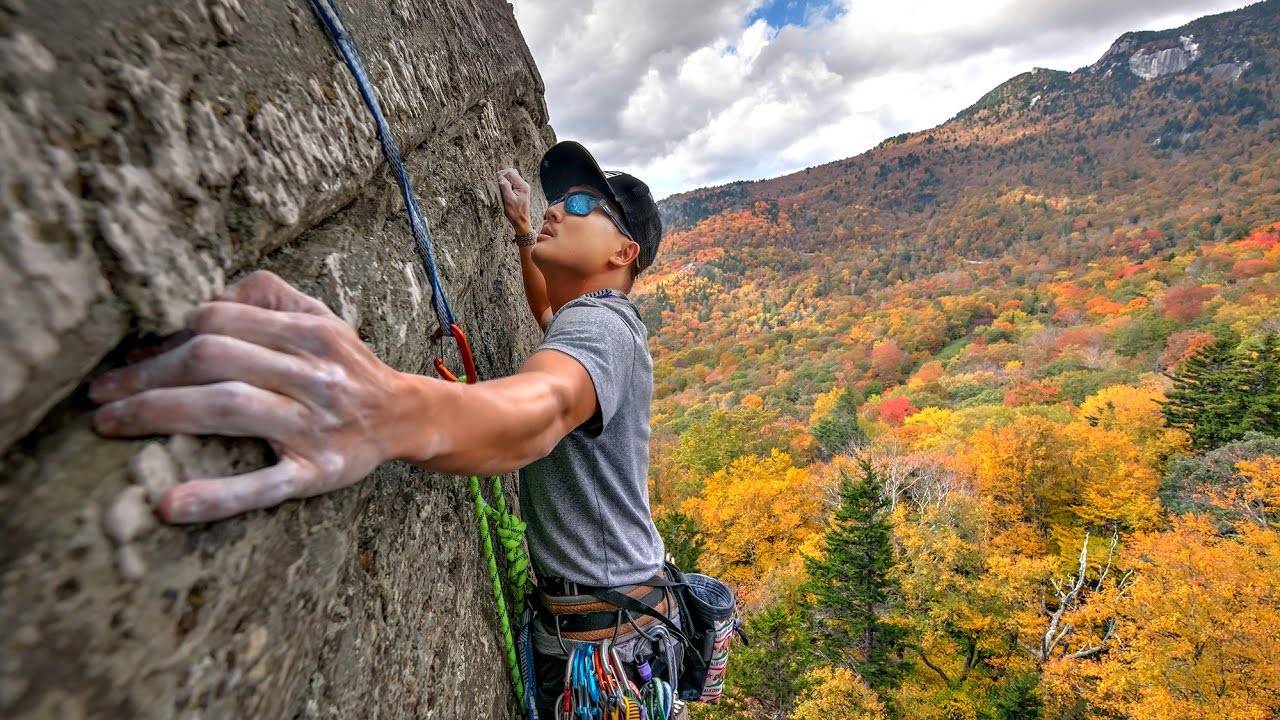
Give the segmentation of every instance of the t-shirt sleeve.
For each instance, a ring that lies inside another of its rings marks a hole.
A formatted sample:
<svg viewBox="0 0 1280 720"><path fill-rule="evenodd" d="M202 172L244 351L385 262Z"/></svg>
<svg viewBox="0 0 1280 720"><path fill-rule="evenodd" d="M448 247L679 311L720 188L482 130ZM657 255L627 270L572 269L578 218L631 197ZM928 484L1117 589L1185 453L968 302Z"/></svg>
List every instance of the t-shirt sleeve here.
<svg viewBox="0 0 1280 720"><path fill-rule="evenodd" d="M592 305L575 305L563 309L554 319L538 350L556 350L572 357L586 369L595 387L598 411L582 428L590 437L597 437L610 422L630 384L634 360L634 336L625 321L610 309Z"/></svg>

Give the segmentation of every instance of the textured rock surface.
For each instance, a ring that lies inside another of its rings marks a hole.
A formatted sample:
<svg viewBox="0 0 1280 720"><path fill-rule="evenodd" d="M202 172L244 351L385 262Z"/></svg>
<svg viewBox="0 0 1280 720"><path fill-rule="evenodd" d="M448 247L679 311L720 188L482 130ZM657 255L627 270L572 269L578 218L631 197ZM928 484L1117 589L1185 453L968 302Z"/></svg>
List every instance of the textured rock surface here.
<svg viewBox="0 0 1280 720"><path fill-rule="evenodd" d="M364 107L304 0L194 0L155 4L138 0L0 0L0 442L0 715L7 717L505 717L509 696L464 480L390 464L354 489L204 527L181 529L154 525L148 500L189 473L262 464L266 454L255 444L179 438L107 443L91 433L82 382L100 368L121 363L133 349L178 327L188 309L251 268L267 267L327 301L394 367L424 372L434 351L429 293ZM503 0L339 0L362 51L428 213L453 305L477 347L479 371L487 377L510 372L533 345L534 325L528 321L492 175L507 164L531 173L551 138L537 70Z"/></svg>
<svg viewBox="0 0 1280 720"><path fill-rule="evenodd" d="M1183 35L1180 39L1180 46L1149 52L1144 48L1137 51L1129 58L1129 69L1137 76L1145 80L1149 80L1166 75L1183 71L1202 55L1199 46L1192 38Z"/></svg>

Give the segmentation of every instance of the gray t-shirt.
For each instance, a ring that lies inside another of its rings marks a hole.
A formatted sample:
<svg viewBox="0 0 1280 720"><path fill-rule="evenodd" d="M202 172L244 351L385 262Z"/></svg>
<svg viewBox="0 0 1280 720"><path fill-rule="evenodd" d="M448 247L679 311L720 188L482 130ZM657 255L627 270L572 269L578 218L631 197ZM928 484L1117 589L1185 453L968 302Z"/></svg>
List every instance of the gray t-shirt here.
<svg viewBox="0 0 1280 720"><path fill-rule="evenodd" d="M652 361L647 346L647 332L637 311L625 295L614 291L597 291L568 302L553 315L538 351L549 349L570 355L588 371L595 388L599 409L595 416L561 440L549 455L523 468L520 486L521 511L527 523L527 538L534 569L542 577L558 577L586 585L613 586L632 584L651 578L661 566L665 548L651 518L647 484L649 427L652 390Z"/></svg>

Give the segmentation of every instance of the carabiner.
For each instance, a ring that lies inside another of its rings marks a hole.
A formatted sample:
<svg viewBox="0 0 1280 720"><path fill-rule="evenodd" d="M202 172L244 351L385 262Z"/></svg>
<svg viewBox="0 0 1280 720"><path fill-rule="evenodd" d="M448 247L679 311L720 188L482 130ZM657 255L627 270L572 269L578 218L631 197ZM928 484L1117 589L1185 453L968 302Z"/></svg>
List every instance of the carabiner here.
<svg viewBox="0 0 1280 720"><path fill-rule="evenodd" d="M467 384L477 383L477 373L471 348L468 339L457 323L449 325L447 334L444 327L438 328L431 338L435 340L441 340L446 334L453 337L463 364ZM453 382L458 382L458 377L446 367L443 357L437 357L434 361L434 366L439 376L444 379Z"/></svg>

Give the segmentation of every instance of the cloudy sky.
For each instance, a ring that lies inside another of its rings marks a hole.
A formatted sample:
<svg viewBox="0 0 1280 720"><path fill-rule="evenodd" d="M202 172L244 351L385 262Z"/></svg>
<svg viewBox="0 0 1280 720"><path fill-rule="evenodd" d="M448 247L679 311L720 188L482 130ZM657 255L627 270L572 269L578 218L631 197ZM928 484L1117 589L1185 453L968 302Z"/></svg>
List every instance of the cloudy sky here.
<svg viewBox="0 0 1280 720"><path fill-rule="evenodd" d="M648 181L658 199L678 191L735 180L768 177L860 153L888 136L938 125L1003 81L1033 67L1073 70L1095 61L1118 35L1129 30L1171 28L1203 15L1244 7L1244 0L514 0L515 13L545 80L552 124L559 138L581 140L607 168L627 170Z"/></svg>

